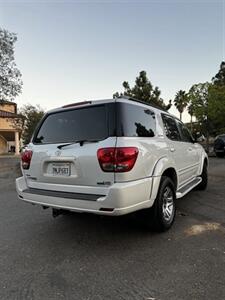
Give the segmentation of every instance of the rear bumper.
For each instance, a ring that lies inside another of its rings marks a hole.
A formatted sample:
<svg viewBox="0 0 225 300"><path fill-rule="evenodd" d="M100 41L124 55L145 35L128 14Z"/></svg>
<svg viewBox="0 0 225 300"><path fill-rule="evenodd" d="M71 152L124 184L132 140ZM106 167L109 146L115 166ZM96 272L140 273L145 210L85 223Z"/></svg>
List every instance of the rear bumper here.
<svg viewBox="0 0 225 300"><path fill-rule="evenodd" d="M18 197L21 200L34 204L73 211L80 212L85 212L106 215L123 215L142 209L147 208L152 206L154 201L151 197L153 178L148 178L130 182L112 184L108 190L106 195L99 195L80 193L69 193L53 191L48 191L41 189L29 189L23 176L16 179L16 186Z"/></svg>

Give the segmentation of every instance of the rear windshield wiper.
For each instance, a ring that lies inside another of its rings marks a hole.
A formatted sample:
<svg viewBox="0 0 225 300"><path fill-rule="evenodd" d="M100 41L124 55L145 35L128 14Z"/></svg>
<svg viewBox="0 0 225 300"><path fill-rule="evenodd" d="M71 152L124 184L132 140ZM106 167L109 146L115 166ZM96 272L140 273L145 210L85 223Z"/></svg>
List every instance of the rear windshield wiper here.
<svg viewBox="0 0 225 300"><path fill-rule="evenodd" d="M82 145L86 142L91 142L89 143L93 142L97 142L101 140L88 140L82 139L84 140L80 140L73 142L64 144L57 146L58 149L62 149L64 147L72 145L78 143L80 143L80 146L84 146Z"/></svg>

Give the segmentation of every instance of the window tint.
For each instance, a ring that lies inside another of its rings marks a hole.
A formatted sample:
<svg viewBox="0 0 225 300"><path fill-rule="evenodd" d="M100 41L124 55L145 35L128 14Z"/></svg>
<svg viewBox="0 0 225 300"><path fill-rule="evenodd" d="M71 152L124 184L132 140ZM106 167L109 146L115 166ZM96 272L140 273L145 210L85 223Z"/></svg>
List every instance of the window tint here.
<svg viewBox="0 0 225 300"><path fill-rule="evenodd" d="M192 144L193 140L193 139L189 131L185 125L181 122L177 120L178 128L179 129L182 140L182 141L187 142L191 142Z"/></svg>
<svg viewBox="0 0 225 300"><path fill-rule="evenodd" d="M165 130L166 135L169 139L179 141L181 140L180 134L176 123L175 119L167 115L163 114L162 113L162 118Z"/></svg>
<svg viewBox="0 0 225 300"><path fill-rule="evenodd" d="M85 108L76 109L54 113L47 116L44 120L37 134L35 135L34 140L35 143L52 143L71 142L79 140L98 140L105 139L108 135L108 123L107 118L106 109L105 105L98 105L96 106L92 106Z"/></svg>
<svg viewBox="0 0 225 300"><path fill-rule="evenodd" d="M117 103L117 126L118 136L137 137L152 137L155 135L156 125L155 116L154 112L147 108L132 104L122 103Z"/></svg>

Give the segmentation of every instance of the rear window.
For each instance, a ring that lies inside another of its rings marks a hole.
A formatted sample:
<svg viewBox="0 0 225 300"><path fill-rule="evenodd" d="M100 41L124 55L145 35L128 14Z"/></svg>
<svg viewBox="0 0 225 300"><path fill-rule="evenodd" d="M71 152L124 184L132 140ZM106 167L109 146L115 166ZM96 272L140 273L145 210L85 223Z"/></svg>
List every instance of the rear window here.
<svg viewBox="0 0 225 300"><path fill-rule="evenodd" d="M62 111L50 114L45 117L34 135L33 142L36 144L61 143L73 142L81 140L103 140L110 136L142 137L151 137L155 136L156 126L155 113L150 109L139 105L117 102L116 104L111 102L106 104L96 105Z"/></svg>
<svg viewBox="0 0 225 300"><path fill-rule="evenodd" d="M155 136L156 126L155 114L151 109L141 106L133 104L129 104L120 102L117 105L117 132L118 136L135 137L151 137Z"/></svg>
<svg viewBox="0 0 225 300"><path fill-rule="evenodd" d="M49 114L44 120L41 125L41 126L34 137L33 142L42 144L51 143L56 143L73 142L79 140L101 140L107 138L109 134L107 111L106 105L98 105L82 108L76 109Z"/></svg>

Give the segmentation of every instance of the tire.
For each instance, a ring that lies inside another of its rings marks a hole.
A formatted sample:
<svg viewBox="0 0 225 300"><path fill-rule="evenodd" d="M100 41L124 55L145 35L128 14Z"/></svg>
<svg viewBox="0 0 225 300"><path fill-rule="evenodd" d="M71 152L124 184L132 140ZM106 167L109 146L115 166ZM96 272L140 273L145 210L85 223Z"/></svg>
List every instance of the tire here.
<svg viewBox="0 0 225 300"><path fill-rule="evenodd" d="M161 232L168 230L172 225L175 219L176 212L176 208L175 204L176 196L174 184L172 180L170 178L163 176L161 180L161 181L158 192L157 197L152 208L148 209L145 210L144 219L144 223L147 227L155 230Z"/></svg>
<svg viewBox="0 0 225 300"><path fill-rule="evenodd" d="M208 177L207 164L208 163L204 162L202 173L200 177L202 178L202 181L201 182L197 187L198 190L205 190L207 188L208 182Z"/></svg>

